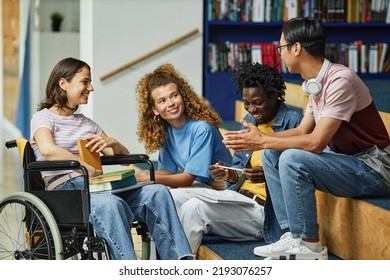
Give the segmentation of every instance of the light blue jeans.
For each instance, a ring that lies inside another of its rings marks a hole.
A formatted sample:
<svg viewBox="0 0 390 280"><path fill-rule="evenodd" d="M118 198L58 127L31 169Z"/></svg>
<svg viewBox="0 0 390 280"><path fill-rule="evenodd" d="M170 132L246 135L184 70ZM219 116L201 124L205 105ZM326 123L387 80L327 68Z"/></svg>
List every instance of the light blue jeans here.
<svg viewBox="0 0 390 280"><path fill-rule="evenodd" d="M282 152L271 150L263 150L262 162L268 188L273 204L276 216L283 231L289 229L295 238L319 238L319 229L317 221L317 210L316 206L315 189L323 191L339 197L378 197L390 194L390 190L381 176L353 155L348 155L336 153L326 148L322 154L317 154L297 149L289 149Z"/></svg>
<svg viewBox="0 0 390 280"><path fill-rule="evenodd" d="M191 249L182 227L171 195L167 187L157 184L143 186L143 187L115 195L109 194L91 194L90 198L91 202L91 211L89 220L98 236L105 239L109 248L111 259L137 259L134 248L131 232L131 227L134 220L141 221L146 224L156 245L157 250L161 259L172 260L186 258L193 259ZM58 186L53 190L71 190L84 188L84 181L82 176L66 181ZM47 186L57 178L55 177L48 181Z"/></svg>

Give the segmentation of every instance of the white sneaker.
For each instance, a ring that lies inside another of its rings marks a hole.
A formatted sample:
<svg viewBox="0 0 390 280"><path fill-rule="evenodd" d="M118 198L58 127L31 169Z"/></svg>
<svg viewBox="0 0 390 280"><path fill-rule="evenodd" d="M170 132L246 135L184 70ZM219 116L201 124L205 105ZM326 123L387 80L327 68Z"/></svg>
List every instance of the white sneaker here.
<svg viewBox="0 0 390 280"><path fill-rule="evenodd" d="M284 252L288 250L295 240L290 232L285 232L277 242L268 245L255 247L254 250L254 254L258 256L265 257L271 257L272 253L279 253Z"/></svg>
<svg viewBox="0 0 390 280"><path fill-rule="evenodd" d="M272 252L272 254L271 259L276 260L328 260L328 252L326 247L322 245L322 249L321 252L314 252L301 242L301 240L295 239L293 243L290 247L289 249L284 252L278 252L280 253Z"/></svg>

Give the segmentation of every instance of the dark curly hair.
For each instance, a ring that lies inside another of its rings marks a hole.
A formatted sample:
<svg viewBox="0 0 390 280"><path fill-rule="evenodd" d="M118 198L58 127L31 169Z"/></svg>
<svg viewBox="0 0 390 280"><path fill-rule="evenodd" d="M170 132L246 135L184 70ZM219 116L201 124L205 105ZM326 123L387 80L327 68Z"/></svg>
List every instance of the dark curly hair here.
<svg viewBox="0 0 390 280"><path fill-rule="evenodd" d="M276 66L272 66L261 64L257 63L249 63L238 66L235 75L231 81L237 85L237 94L243 96L243 88L250 88L259 87L263 88L269 98L272 94L272 93L277 92L280 100L284 101L285 92L286 88L284 81Z"/></svg>

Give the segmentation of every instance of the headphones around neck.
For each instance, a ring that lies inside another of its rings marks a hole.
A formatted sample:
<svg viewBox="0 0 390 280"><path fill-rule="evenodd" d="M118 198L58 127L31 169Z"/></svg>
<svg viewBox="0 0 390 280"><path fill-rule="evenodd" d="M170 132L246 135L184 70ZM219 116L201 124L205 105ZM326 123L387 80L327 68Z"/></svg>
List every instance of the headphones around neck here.
<svg viewBox="0 0 390 280"><path fill-rule="evenodd" d="M323 77L325 74L330 64L329 60L325 59L324 60L324 61L320 71L317 77L315 78L313 78L303 82L302 84L302 88L305 93L312 94L317 94L321 92L322 86L321 82Z"/></svg>

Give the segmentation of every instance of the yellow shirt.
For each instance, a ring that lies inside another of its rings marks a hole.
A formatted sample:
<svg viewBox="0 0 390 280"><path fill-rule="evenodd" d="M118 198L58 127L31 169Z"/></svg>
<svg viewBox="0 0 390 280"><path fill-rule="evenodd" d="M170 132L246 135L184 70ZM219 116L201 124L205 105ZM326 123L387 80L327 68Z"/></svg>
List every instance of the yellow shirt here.
<svg viewBox="0 0 390 280"><path fill-rule="evenodd" d="M239 190L239 191L246 190L256 195L264 200L266 199L266 197L265 182L261 183L254 183L250 180L245 180L241 186ZM261 150L257 150L259 151L254 151L251 157L250 162L250 166L253 167L258 166L262 166L261 157ZM263 132L273 132L272 125L274 123L275 119L273 119L273 120L266 124L262 124L258 125L258 129Z"/></svg>

